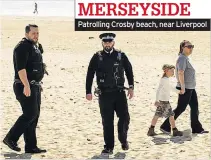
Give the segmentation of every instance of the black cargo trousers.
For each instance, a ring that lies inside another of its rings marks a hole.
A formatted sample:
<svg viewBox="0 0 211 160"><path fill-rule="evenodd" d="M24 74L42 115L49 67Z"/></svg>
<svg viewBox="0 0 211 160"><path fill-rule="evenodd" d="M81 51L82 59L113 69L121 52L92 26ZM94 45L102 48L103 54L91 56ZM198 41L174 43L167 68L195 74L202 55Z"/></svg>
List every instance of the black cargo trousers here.
<svg viewBox="0 0 211 160"><path fill-rule="evenodd" d="M22 108L23 113L17 120L13 126L10 130L7 135L10 139L17 143L17 142L22 134L24 134L25 148L25 150L29 150L34 148L37 147L36 128L38 121L39 115L40 115L41 95L41 87L42 86L33 84L32 86L30 83L31 92L31 96L27 97L23 94L23 92L24 86L20 83L18 83L14 82L13 87L16 98L19 102Z"/></svg>
<svg viewBox="0 0 211 160"><path fill-rule="evenodd" d="M105 146L103 147L111 149L115 148L114 147L114 111L115 111L118 118L119 118L118 123L118 138L121 143L126 143L127 141L127 134L129 127L130 120L130 116L128 110L128 105L126 95L124 90L114 90L116 91L105 92L101 91L103 92L99 95L99 101L100 111L102 119Z"/></svg>

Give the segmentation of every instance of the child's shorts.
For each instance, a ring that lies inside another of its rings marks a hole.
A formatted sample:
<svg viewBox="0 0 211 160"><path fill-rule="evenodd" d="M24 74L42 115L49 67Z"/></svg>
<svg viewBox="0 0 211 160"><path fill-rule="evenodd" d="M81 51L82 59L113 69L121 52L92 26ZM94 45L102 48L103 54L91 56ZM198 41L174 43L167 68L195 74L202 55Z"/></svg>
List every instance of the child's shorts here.
<svg viewBox="0 0 211 160"><path fill-rule="evenodd" d="M160 101L160 104L157 108L155 114L155 116L169 118L167 117L174 116L174 112L173 112L170 104L169 101Z"/></svg>

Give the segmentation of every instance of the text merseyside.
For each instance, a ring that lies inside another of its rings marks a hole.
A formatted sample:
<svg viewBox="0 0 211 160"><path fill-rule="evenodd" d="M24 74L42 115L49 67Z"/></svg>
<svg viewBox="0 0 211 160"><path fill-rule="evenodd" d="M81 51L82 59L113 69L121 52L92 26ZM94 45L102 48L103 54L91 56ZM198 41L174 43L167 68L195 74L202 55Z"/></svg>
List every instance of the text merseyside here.
<svg viewBox="0 0 211 160"><path fill-rule="evenodd" d="M190 3L85 3L88 4L82 3L78 3L79 11L78 16L177 16L175 15L184 16L190 16Z"/></svg>

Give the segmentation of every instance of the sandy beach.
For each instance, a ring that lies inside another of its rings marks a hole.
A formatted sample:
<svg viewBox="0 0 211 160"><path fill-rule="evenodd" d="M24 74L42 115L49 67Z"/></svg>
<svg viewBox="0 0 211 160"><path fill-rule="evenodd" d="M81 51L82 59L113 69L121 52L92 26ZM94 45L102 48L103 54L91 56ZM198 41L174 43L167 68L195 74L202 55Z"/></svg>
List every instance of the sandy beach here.
<svg viewBox="0 0 211 160"><path fill-rule="evenodd" d="M28 155L24 154L24 145L23 136L19 141L19 146L23 149L20 153L14 152L2 143L4 136L22 112L19 104L14 95L12 86L14 74L13 68L12 53L14 47L21 39L24 35L24 29L27 24L34 23L34 19L30 17L1 17L1 100L1 106L0 110L1 118L1 134L0 138L1 154L0 158L4 159L9 158L15 159L19 158L44 159L60 159L64 158L73 159L98 159L104 144L101 120L98 104L97 97L94 97L93 101L89 102L85 99L85 83L87 67L92 56L95 52L101 49L101 42L98 37L101 32L74 32L74 21L66 18L42 18L36 19L36 23L40 28L40 43L42 43L44 50L43 58L48 68L49 76L45 76L43 80L43 87L41 113L37 129L38 146L48 150L47 154L33 155ZM190 40L195 46L191 60L196 71L197 85L196 89L198 94L200 116L200 120L205 129L211 131L210 128L211 121L210 116L210 50L210 32L114 32L117 34L115 47L124 51L127 55L133 66L135 81L135 96L132 100L128 100L130 116L131 118L128 139L130 146L130 151L123 152L117 137L117 119L115 116L115 137L116 143L114 153L110 158L140 159L181 160L193 160L198 159L208 160L211 156L210 150L211 146L210 143L211 139L210 134L198 135L188 135L178 138L173 138L170 136L161 134L153 138L146 135L152 119L155 108L153 104L155 100L155 94L162 72L161 68L164 63L175 64L180 42L185 39ZM185 112L177 119L176 124L181 131L190 130L190 107L188 106ZM177 101L177 95L172 93L171 105L175 109ZM156 132L161 133L158 128L164 119L160 119L156 127ZM97 85L94 81L93 87Z"/></svg>

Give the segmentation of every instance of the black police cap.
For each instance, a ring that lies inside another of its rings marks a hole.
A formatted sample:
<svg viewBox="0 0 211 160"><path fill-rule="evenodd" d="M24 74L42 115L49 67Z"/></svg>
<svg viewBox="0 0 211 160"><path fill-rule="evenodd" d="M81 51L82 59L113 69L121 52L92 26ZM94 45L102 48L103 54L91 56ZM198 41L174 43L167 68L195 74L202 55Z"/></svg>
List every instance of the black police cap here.
<svg viewBox="0 0 211 160"><path fill-rule="evenodd" d="M103 33L99 35L99 38L103 40L113 40L116 36L116 34L112 33Z"/></svg>

